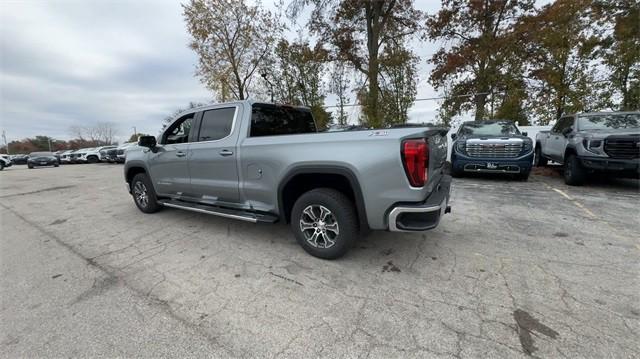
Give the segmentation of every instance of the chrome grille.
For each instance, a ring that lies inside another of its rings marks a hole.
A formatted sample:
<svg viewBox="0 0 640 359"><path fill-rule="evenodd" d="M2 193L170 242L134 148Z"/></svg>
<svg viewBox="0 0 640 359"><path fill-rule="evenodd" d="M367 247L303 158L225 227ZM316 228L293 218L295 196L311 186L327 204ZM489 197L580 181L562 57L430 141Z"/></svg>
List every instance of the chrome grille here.
<svg viewBox="0 0 640 359"><path fill-rule="evenodd" d="M631 135L629 136L609 136L605 141L604 147L604 151L612 158L621 159L625 159L640 158L640 149L639 145L640 141L640 135L635 136Z"/></svg>
<svg viewBox="0 0 640 359"><path fill-rule="evenodd" d="M518 157L522 149L522 143L487 144L473 143L466 143L466 149L467 155L471 157L498 158L511 158Z"/></svg>

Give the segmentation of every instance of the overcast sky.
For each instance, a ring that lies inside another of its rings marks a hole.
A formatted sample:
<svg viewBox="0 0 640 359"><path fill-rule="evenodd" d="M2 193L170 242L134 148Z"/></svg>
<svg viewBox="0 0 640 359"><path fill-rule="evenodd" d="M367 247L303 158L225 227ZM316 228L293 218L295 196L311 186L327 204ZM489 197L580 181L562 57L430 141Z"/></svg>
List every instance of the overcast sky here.
<svg viewBox="0 0 640 359"><path fill-rule="evenodd" d="M9 141L37 135L47 135L61 139L69 139L71 125L90 125L99 121L114 122L121 138L128 138L135 125L138 132L157 134L164 117L191 101L210 101L213 97L193 75L197 58L187 46L189 39L181 14L181 7L178 1L142 0L128 1L92 1L0 0L0 127L5 130ZM421 57L419 76L418 97L432 97L436 94L426 81L429 69L424 60L436 50L436 44L418 43L415 49ZM433 101L416 103L410 114L412 120L433 121L437 104ZM417 6L432 13L437 10L439 1L416 1ZM328 97L328 105L334 105L334 97Z"/></svg>

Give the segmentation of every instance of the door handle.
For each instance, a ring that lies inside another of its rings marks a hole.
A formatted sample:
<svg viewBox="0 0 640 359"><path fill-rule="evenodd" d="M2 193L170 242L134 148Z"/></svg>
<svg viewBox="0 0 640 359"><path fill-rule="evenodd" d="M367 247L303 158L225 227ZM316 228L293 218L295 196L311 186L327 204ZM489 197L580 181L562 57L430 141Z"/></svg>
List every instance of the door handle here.
<svg viewBox="0 0 640 359"><path fill-rule="evenodd" d="M186 156L186 153L182 151L177 151L176 154L177 157L182 157Z"/></svg>
<svg viewBox="0 0 640 359"><path fill-rule="evenodd" d="M229 150L225 149L219 152L220 155L224 156L228 156L233 155L233 152Z"/></svg>

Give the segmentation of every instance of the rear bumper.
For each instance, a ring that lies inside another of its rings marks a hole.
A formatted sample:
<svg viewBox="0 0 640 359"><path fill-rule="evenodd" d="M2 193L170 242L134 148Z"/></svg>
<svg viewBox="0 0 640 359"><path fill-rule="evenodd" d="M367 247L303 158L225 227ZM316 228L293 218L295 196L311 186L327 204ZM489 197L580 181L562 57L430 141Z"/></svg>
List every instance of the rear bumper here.
<svg viewBox="0 0 640 359"><path fill-rule="evenodd" d="M429 230L435 228L443 215L451 210L449 204L451 181L451 176L444 175L434 191L423 202L415 203L398 203L391 207L388 213L388 217L389 231L404 232L416 232Z"/></svg>
<svg viewBox="0 0 640 359"><path fill-rule="evenodd" d="M515 158L486 158L468 157L457 153L452 156L452 168L459 172L501 173L525 173L531 170L533 162L533 151L527 155Z"/></svg>
<svg viewBox="0 0 640 359"><path fill-rule="evenodd" d="M579 159L583 167L594 170L612 172L619 172L640 173L640 159L616 159L597 157L580 156Z"/></svg>

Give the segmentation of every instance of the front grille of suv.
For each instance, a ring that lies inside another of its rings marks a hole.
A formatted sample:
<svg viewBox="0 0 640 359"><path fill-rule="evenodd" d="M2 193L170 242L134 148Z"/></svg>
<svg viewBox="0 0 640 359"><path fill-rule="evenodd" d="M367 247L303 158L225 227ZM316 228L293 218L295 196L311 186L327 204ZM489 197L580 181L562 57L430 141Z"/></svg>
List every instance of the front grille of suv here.
<svg viewBox="0 0 640 359"><path fill-rule="evenodd" d="M640 149L639 145L640 141L640 135L628 135L624 136L620 135L621 136L610 136L605 139L604 150L607 155L615 159L625 159L640 158Z"/></svg>
<svg viewBox="0 0 640 359"><path fill-rule="evenodd" d="M125 150L123 149L118 149L117 151L117 155L124 155Z"/></svg>
<svg viewBox="0 0 640 359"><path fill-rule="evenodd" d="M473 157L496 158L513 158L518 157L522 149L522 143L491 144L472 144L466 143L466 151L469 157Z"/></svg>

